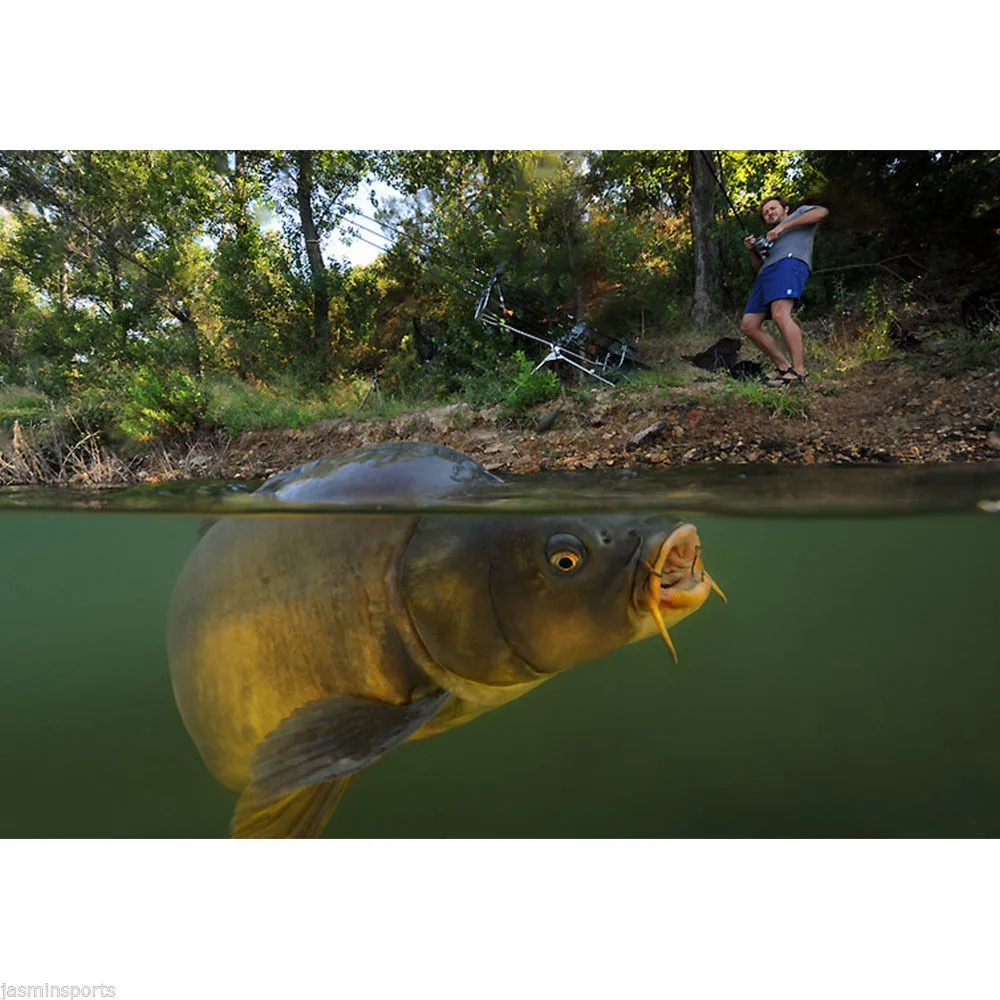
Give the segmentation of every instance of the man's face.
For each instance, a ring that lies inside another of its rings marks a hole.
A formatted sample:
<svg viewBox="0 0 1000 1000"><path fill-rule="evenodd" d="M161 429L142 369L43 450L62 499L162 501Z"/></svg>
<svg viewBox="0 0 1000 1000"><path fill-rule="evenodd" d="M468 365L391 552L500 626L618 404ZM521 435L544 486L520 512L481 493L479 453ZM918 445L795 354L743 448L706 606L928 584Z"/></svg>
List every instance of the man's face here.
<svg viewBox="0 0 1000 1000"><path fill-rule="evenodd" d="M764 221L768 226L773 227L788 215L789 209L784 206L777 200L769 200L761 207L761 215Z"/></svg>

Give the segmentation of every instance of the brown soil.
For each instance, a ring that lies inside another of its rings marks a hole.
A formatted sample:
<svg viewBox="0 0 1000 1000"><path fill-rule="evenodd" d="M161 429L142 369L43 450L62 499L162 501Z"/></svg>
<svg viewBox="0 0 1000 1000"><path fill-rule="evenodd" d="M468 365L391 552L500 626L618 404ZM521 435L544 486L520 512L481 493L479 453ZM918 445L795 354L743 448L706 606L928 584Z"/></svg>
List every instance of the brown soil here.
<svg viewBox="0 0 1000 1000"><path fill-rule="evenodd" d="M576 468L674 466L692 463L926 463L1000 460L1000 371L961 377L928 374L901 362L872 362L828 382L815 381L806 389L783 390L798 412L783 413L725 392L722 376L678 388L640 391L623 388L584 394L512 419L498 407L477 411L462 403L381 421L344 419L320 421L303 430L245 432L229 442L214 435L164 447L159 459L134 470L135 479L198 478L259 478L322 456L366 444L404 439L434 442L462 450L491 470L519 473Z"/></svg>
<svg viewBox="0 0 1000 1000"><path fill-rule="evenodd" d="M477 411L462 403L382 420L335 419L319 421L304 429L244 432L231 439L219 431L158 443L131 457L112 454L90 442L75 445L56 468L39 463L29 447L18 453L16 440L0 440L0 484L105 486L187 479L257 479L320 457L367 444L393 440L418 440L448 445L472 456L492 471L520 473L565 469L672 467L696 463L927 463L1000 461L1000 371L955 377L916 369L903 361L872 362L827 381L810 379L809 388L782 390L794 412L781 412L728 391L723 376L704 376L704 380L669 389L620 388L576 394L515 418L496 407Z"/></svg>

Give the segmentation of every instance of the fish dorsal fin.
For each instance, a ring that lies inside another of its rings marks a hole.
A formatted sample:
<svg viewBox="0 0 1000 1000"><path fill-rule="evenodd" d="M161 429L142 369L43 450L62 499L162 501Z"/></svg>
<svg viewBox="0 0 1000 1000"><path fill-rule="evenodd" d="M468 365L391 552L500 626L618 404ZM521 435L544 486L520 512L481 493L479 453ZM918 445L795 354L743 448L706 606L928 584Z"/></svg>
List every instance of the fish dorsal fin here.
<svg viewBox="0 0 1000 1000"><path fill-rule="evenodd" d="M232 838L312 838L319 837L347 787L353 779L353 775L301 788L277 799L258 799L252 784L246 788L238 801L231 825Z"/></svg>
<svg viewBox="0 0 1000 1000"><path fill-rule="evenodd" d="M451 696L447 691L439 690L401 706L353 696L333 696L310 702L293 712L256 746L251 759L251 780L241 796L233 822L234 836L305 836L309 834L253 833L240 831L309 827L313 810L321 812L324 804L300 793L307 789L346 778L367 766L388 750L405 740L431 719ZM319 826L324 825L344 788L340 789Z"/></svg>

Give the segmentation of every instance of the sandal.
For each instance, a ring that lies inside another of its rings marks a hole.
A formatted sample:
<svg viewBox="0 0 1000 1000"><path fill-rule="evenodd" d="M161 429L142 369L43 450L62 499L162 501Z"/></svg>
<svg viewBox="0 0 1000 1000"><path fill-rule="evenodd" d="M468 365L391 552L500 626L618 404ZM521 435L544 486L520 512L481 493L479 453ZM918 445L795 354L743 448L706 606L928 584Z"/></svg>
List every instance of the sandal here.
<svg viewBox="0 0 1000 1000"><path fill-rule="evenodd" d="M770 386L777 388L784 388L794 386L798 388L805 388L808 376L808 372L800 373L796 372L792 367L782 370L778 369L776 375L766 383Z"/></svg>

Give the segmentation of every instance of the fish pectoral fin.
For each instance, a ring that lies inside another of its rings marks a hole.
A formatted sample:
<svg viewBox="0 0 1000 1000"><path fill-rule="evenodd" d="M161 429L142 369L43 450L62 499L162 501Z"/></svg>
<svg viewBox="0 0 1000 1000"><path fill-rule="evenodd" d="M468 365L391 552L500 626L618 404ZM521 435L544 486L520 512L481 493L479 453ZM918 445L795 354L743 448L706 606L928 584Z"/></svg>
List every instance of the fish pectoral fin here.
<svg viewBox="0 0 1000 1000"><path fill-rule="evenodd" d="M247 790L257 802L272 802L300 789L333 779L343 778L362 769L415 732L438 712L450 695L448 691L439 690L406 704L397 705L351 696L333 696L309 702L291 714L256 746L250 761L251 780Z"/></svg>
<svg viewBox="0 0 1000 1000"><path fill-rule="evenodd" d="M236 838L310 838L319 837L347 787L353 779L353 774L343 778L333 779L299 789L277 798L261 798L253 784L247 786L238 801L231 823L231 837Z"/></svg>
<svg viewBox="0 0 1000 1000"><path fill-rule="evenodd" d="M368 699L345 696L333 696L308 703L290 715L256 746L251 759L251 780L240 796L231 824L233 838L318 838L355 773L414 733L438 712L451 695L443 689L404 705L393 705Z"/></svg>

